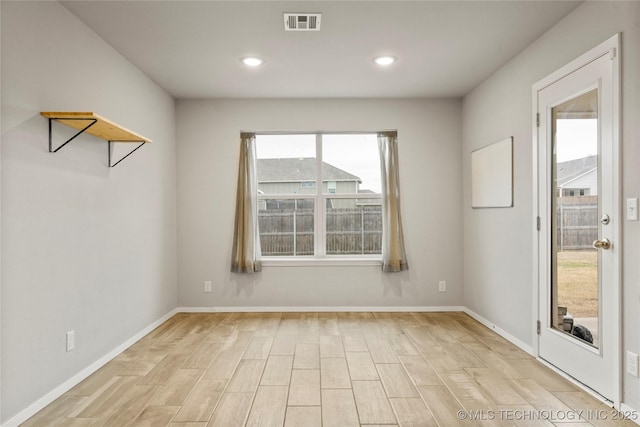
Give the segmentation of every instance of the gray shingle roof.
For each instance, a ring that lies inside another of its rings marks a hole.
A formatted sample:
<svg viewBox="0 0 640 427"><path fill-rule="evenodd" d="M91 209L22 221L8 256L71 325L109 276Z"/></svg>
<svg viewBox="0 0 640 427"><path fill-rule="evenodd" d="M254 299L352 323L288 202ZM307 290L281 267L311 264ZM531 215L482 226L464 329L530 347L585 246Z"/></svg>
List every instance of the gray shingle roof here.
<svg viewBox="0 0 640 427"><path fill-rule="evenodd" d="M315 180L316 158L280 158L276 159L257 159L258 173L258 182L293 182L310 181ZM322 168L323 177L324 181L355 181L362 182L360 178L323 161Z"/></svg>
<svg viewBox="0 0 640 427"><path fill-rule="evenodd" d="M578 159L558 163L557 168L556 185L561 186L570 181L597 167L598 156L594 155Z"/></svg>

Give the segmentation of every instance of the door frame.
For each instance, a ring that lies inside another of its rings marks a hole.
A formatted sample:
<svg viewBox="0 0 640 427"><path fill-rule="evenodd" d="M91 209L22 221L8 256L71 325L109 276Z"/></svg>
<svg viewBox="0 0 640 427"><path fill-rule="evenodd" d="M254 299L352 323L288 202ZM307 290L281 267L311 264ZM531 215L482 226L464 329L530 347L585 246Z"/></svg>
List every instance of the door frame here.
<svg viewBox="0 0 640 427"><path fill-rule="evenodd" d="M613 185L612 240L616 246L617 254L613 259L614 305L616 309L612 321L612 331L614 344L612 348L615 374L612 400L615 407L619 409L621 401L622 368L621 359L621 313L621 265L622 253L621 228L623 219L621 213L621 195L620 178L621 174L620 153L621 94L620 87L620 35L619 32L605 41L536 83L532 87L532 122L533 196L533 253L532 320L533 354L539 361L539 337L538 330L540 306L539 296L540 292L540 252L541 234L550 226L544 222L544 213L540 212L539 205L540 191L549 191L539 188L539 176L538 172L540 164L538 145L539 132L538 105L538 92L591 62L607 54L611 55L613 70L612 80L613 90L613 142L613 157L614 171L612 179Z"/></svg>

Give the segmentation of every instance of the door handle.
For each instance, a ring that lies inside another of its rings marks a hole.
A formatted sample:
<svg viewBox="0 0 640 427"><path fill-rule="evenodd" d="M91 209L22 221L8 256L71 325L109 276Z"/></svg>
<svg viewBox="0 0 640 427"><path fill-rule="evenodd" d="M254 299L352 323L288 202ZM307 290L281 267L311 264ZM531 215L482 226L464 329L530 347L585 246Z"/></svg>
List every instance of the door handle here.
<svg viewBox="0 0 640 427"><path fill-rule="evenodd" d="M611 248L611 242L606 238L605 238L601 240L595 240L593 243L593 247L597 249L603 249L607 250Z"/></svg>

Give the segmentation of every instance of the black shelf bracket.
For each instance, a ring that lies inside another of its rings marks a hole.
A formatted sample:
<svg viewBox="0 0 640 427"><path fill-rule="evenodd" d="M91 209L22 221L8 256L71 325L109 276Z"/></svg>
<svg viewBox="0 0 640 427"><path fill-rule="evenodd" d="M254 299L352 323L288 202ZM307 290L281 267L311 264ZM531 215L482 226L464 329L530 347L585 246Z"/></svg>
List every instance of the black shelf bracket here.
<svg viewBox="0 0 640 427"><path fill-rule="evenodd" d="M114 167L122 161L140 148L144 145L145 145L146 141L123 141L109 140L108 143L108 163L110 168ZM115 142L141 142L141 144L136 147L127 154L114 163L112 165L112 143L114 143Z"/></svg>
<svg viewBox="0 0 640 427"><path fill-rule="evenodd" d="M66 118L55 118L51 117L53 118L49 118L49 153L55 153L59 151L59 150L95 124L98 120L94 118L72 118L74 119ZM52 123L52 122L57 120L68 120L85 121L89 121L90 123L58 147L55 149L53 149Z"/></svg>

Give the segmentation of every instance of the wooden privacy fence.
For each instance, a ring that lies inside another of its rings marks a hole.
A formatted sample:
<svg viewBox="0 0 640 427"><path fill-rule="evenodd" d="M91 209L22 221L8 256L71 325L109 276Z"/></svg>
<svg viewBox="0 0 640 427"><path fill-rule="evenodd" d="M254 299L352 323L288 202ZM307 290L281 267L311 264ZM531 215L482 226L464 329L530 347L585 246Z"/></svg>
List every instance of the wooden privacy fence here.
<svg viewBox="0 0 640 427"><path fill-rule="evenodd" d="M557 208L556 212L557 218L557 240L558 250L569 250L592 249L592 242L598 238L598 196L580 196L578 197L565 197L557 198Z"/></svg>
<svg viewBox="0 0 640 427"><path fill-rule="evenodd" d="M360 208L326 208L326 254L331 255L377 254L381 253L382 219L382 214L380 206L368 206ZM291 256L314 255L314 214L312 209L266 209L259 211L259 228L262 256Z"/></svg>

